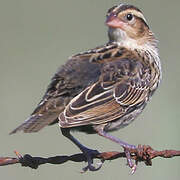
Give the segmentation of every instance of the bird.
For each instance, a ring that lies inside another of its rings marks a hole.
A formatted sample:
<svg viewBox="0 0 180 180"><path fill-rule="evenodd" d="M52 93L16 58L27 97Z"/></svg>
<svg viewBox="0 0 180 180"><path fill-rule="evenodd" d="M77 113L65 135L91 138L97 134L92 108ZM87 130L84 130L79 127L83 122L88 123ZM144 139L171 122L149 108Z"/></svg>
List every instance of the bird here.
<svg viewBox="0 0 180 180"><path fill-rule="evenodd" d="M71 131L77 131L84 132L88 134L97 134L117 143L124 149L129 166L135 170L135 166L131 161L129 149L133 149L137 147L127 143L118 138L111 135L111 132L127 126L141 113L158 87L162 78L161 64L157 45L158 41L154 34L151 30L141 10L134 5L126 4L120 4L114 6L108 10L105 23L108 28L108 35L109 41L103 45L97 47L84 52L81 52L70 57L65 64L60 67L52 78L43 98L28 119L9 134L13 134L20 131L27 133L37 132L46 126L58 123L62 134L76 145L80 149L87 159L87 166L83 168L84 171L95 171L101 169L101 164L97 168L93 164L93 155L100 152L96 150L88 148L82 144L72 135Z"/></svg>

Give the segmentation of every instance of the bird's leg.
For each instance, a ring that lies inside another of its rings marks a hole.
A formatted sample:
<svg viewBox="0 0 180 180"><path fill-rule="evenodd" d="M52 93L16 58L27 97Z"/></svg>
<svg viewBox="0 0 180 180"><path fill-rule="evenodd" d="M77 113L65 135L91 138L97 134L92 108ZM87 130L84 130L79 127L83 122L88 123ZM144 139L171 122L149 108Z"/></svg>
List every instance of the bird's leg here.
<svg viewBox="0 0 180 180"><path fill-rule="evenodd" d="M93 157L94 157L98 154L100 153L96 150L90 149L81 144L79 141L70 134L70 129L66 128L61 128L61 130L62 134L70 140L76 145L78 146L78 147L83 153L87 159L88 164L87 166L83 168L83 172L86 172L88 170L92 171L96 171L100 169L102 167L102 163L100 163L98 167L94 167L93 164Z"/></svg>
<svg viewBox="0 0 180 180"><path fill-rule="evenodd" d="M136 165L134 164L133 163L131 158L129 149L136 149L136 146L135 145L131 145L119 139L118 138L111 135L107 133L102 129L96 129L97 133L101 136L105 137L106 138L113 141L114 142L115 142L121 145L124 149L125 155L126 153L127 162L129 166L132 170L131 174L132 172L132 174L134 173L136 169Z"/></svg>

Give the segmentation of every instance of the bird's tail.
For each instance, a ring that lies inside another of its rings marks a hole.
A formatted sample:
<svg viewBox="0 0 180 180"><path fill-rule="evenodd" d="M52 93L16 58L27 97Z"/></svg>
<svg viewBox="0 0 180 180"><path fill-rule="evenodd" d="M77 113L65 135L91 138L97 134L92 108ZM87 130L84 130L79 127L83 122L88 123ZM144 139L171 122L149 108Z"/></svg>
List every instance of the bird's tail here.
<svg viewBox="0 0 180 180"><path fill-rule="evenodd" d="M37 132L46 126L52 123L57 120L58 114L54 113L56 114L52 114L48 116L46 115L35 115L37 114L32 115L23 123L15 129L14 130L9 133L12 134L13 134L19 131L24 131L22 132L28 133Z"/></svg>

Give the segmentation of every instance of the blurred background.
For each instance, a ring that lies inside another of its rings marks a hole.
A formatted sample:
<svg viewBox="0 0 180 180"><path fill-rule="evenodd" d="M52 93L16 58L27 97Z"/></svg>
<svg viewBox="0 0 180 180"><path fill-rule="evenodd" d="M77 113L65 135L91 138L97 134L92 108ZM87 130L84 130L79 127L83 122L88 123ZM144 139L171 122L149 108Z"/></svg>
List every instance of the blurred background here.
<svg viewBox="0 0 180 180"><path fill-rule="evenodd" d="M0 0L0 156L14 156L13 151L16 150L23 154L28 153L34 156L39 156L46 157L67 154L72 154L80 152L73 144L61 135L58 124L44 129L38 133L32 134L27 134L19 133L11 136L7 134L23 122L33 110L42 97L51 78L59 66L65 62L70 55L104 44L108 40L107 35L107 28L104 24L106 11L112 6L121 3L117 0L70 0ZM144 111L142 115L138 117L136 121L127 127L112 134L132 144L148 144L157 150L168 149L180 149L180 134L179 130L180 126L180 84L179 71L180 63L179 56L180 48L179 44L180 40L180 27L179 14L180 0L174 0L170 1L168 0L130 0L126 2L137 6L142 9L151 28L159 40L159 46L163 69L163 80L161 85ZM69 162L62 165L42 165L36 171L29 168L23 168L18 165L0 167L0 178L8 180L12 179L17 180L24 179L28 180L32 179L45 180L53 178L53 180L64 179L92 180L102 179L107 180L112 179L131 179L138 180L142 179L150 180L154 179L163 180L167 180L171 179L176 180L180 179L180 157L169 159L154 159L152 167L147 167L142 163L139 164L137 171L132 177L124 159L120 159L105 163L101 170L94 173L88 172L84 174L80 173L81 169L85 164ZM118 145L95 135L85 135L80 133L76 133L76 137L83 143L92 148L96 148L101 151L116 150L122 150Z"/></svg>

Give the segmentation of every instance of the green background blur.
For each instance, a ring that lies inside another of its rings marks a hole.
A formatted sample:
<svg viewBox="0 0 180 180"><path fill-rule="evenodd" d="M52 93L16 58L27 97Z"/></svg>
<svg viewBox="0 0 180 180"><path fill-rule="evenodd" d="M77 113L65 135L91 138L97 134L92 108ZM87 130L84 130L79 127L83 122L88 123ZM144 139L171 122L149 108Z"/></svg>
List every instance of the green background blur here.
<svg viewBox="0 0 180 180"><path fill-rule="evenodd" d="M7 134L26 119L33 110L42 97L51 78L59 66L65 62L69 55L92 48L107 42L107 28L104 24L106 11L114 5L121 2L117 0L34 0L0 0L0 156L14 156L13 150L18 150L21 154L29 153L35 156L41 156L45 157L63 154L72 154L80 152L73 144L61 135L58 125L52 126L44 129L38 133L32 134L26 134L20 133L10 136ZM148 144L158 150L165 149L180 149L180 94L180 80L179 76L180 72L180 62L179 58L180 48L180 17L179 12L180 4L180 0L174 0L170 1L166 0L132 0L127 2L133 4L142 9L153 31L159 39L159 46L163 69L163 80L160 87L153 97L141 116L133 123L130 126L112 134L132 144ZM69 162L62 165L41 165L38 170L33 170L29 168L23 168L18 165L0 167L0 179L13 180L29 179L46 180L50 179L57 180L61 179L76 180L119 179L150 180L154 179L163 180L176 180L180 179L180 157L169 159L154 159L152 167L147 167L142 163L139 164L137 171L132 177L130 174L130 170L126 165L126 159L120 159L105 163L101 170L94 173L88 172L84 174L80 173L81 169L85 164ZM82 143L92 148L96 148L101 151L116 150L122 150L119 146L96 135L85 135L78 132L76 135Z"/></svg>

